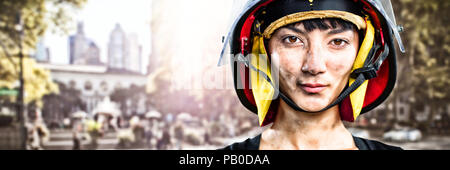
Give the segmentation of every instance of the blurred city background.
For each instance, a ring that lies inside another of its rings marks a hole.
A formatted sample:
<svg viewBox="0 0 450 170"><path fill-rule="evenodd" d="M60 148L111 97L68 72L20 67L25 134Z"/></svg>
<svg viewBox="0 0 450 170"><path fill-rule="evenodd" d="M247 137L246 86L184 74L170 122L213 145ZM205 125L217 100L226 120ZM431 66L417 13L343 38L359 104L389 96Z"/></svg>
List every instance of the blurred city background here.
<svg viewBox="0 0 450 170"><path fill-rule="evenodd" d="M19 0L0 0L0 149L165 149L169 150L186 149L215 149L255 136L264 129L258 126L257 117L241 105L234 91L229 66L217 67L217 61L223 45L222 40L236 12L246 0ZM450 0L392 0L396 15L397 23L403 27L402 36L407 52L398 56L398 79L394 91L386 101L374 110L359 117L356 122L345 124L354 135L378 140L408 149L450 149L450 96L449 61L450 47L449 22Z"/></svg>

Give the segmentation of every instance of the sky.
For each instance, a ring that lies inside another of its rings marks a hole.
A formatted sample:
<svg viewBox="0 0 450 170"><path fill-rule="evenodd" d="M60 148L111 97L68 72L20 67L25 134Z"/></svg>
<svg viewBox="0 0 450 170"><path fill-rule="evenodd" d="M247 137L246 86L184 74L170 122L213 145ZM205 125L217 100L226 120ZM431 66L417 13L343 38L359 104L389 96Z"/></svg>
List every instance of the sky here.
<svg viewBox="0 0 450 170"><path fill-rule="evenodd" d="M101 61L107 63L107 46L109 39L109 35L117 23L119 23L127 34L133 33L138 35L138 40L142 47L142 67L144 71L147 66L148 60L151 50L151 31L150 27L151 19L151 0L89 0L82 10L78 11L74 17L74 22L83 22L86 37L95 42L100 48ZM63 36L49 32L46 33L45 40L45 45L50 48L51 62L55 64L69 64L68 47L68 35ZM70 31L70 35L75 33L76 29ZM71 24L76 26L76 23Z"/></svg>

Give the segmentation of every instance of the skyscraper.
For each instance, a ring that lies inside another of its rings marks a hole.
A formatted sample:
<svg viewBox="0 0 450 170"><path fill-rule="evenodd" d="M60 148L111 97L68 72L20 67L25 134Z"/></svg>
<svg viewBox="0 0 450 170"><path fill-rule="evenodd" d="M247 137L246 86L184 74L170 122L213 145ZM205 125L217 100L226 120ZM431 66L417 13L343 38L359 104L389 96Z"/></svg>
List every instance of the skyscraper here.
<svg viewBox="0 0 450 170"><path fill-rule="evenodd" d="M85 36L84 29L84 24L80 21L77 26L77 32L76 34L69 37L69 54L70 58L69 60L70 64L89 65L100 65L102 64L100 60L100 50L96 44L91 40Z"/></svg>
<svg viewBox="0 0 450 170"><path fill-rule="evenodd" d="M108 45L108 67L113 69L117 69L130 71L138 73L141 73L142 53L142 47L139 42L137 34L132 33L127 36L127 35L120 25L121 24L117 24L113 30L110 35L110 39Z"/></svg>
<svg viewBox="0 0 450 170"><path fill-rule="evenodd" d="M50 53L48 47L46 47L45 43L45 39L42 37L41 39L40 37L36 46L36 50L34 54L32 55L36 60L36 61L45 63L50 61Z"/></svg>
<svg viewBox="0 0 450 170"><path fill-rule="evenodd" d="M125 64L126 69L132 71L141 73L139 72L143 71L141 70L142 56L142 47L139 42L138 39L138 35L134 33L128 35L128 51L126 57L127 61Z"/></svg>
<svg viewBox="0 0 450 170"><path fill-rule="evenodd" d="M121 69L125 69L125 65L126 61L125 60L125 56L127 49L126 37L124 32L120 25L121 24L116 24L116 25L113 31L111 32L108 47L108 67L111 68Z"/></svg>

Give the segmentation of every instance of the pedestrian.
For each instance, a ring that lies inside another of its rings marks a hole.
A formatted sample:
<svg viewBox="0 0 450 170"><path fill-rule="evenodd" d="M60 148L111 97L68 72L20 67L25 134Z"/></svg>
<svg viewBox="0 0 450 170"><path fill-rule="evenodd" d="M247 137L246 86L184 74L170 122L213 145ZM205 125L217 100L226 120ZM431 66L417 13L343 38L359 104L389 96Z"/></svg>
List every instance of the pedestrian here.
<svg viewBox="0 0 450 170"><path fill-rule="evenodd" d="M151 140L153 136L151 124L151 119L145 119L144 127L145 143L150 150L152 147L152 145Z"/></svg>
<svg viewBox="0 0 450 170"><path fill-rule="evenodd" d="M87 130L91 140L90 143L90 149L93 150L97 149L98 145L98 139L102 137L104 133L102 127L103 129L102 124L99 119L99 115L97 114L96 113L93 120L89 120L87 123Z"/></svg>
<svg viewBox="0 0 450 170"><path fill-rule="evenodd" d="M28 136L27 148L33 150L40 150L44 149L44 143L48 141L50 136L50 132L47 127L42 117L40 110L37 110L33 113L35 113L34 119L32 123L28 123L26 124Z"/></svg>
<svg viewBox="0 0 450 170"><path fill-rule="evenodd" d="M81 150L82 148L82 129L83 131L82 123L79 121L74 121L74 123L72 129L73 147L72 149L75 150Z"/></svg>
<svg viewBox="0 0 450 170"><path fill-rule="evenodd" d="M162 130L162 135L161 139L158 140L157 147L158 150L167 150L169 145L171 144L171 137L169 132L169 128L167 124L164 129L163 127Z"/></svg>
<svg viewBox="0 0 450 170"><path fill-rule="evenodd" d="M174 133L176 141L176 146L178 150L180 150L184 147L182 146L183 144L184 136L183 125L182 121L178 120L177 121L174 127Z"/></svg>

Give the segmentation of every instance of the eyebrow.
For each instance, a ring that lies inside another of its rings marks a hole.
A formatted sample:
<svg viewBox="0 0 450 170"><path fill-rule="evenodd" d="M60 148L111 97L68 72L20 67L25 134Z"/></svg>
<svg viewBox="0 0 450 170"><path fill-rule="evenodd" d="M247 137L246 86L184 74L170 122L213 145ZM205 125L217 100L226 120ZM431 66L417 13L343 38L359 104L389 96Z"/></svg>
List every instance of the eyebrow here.
<svg viewBox="0 0 450 170"><path fill-rule="evenodd" d="M333 29L326 34L330 35L337 34L348 31L352 31L349 29L340 28L336 29Z"/></svg>
<svg viewBox="0 0 450 170"><path fill-rule="evenodd" d="M297 28L293 25L289 25L286 27L284 27L290 30L300 34L305 34L303 35L308 34L306 32Z"/></svg>
<svg viewBox="0 0 450 170"><path fill-rule="evenodd" d="M297 33L305 35L307 34L307 32L297 28L293 25L289 25L283 28L286 28ZM338 28L336 29L330 29L332 30L327 33L329 35L338 34L343 32L350 31L350 29Z"/></svg>

